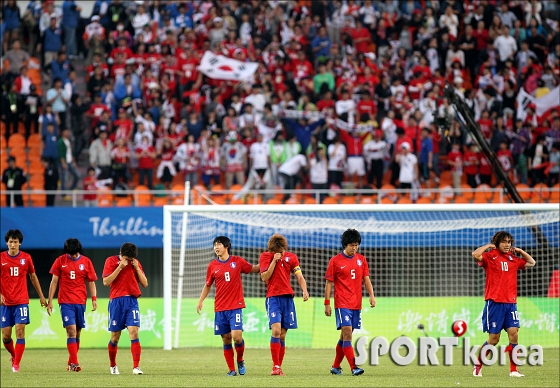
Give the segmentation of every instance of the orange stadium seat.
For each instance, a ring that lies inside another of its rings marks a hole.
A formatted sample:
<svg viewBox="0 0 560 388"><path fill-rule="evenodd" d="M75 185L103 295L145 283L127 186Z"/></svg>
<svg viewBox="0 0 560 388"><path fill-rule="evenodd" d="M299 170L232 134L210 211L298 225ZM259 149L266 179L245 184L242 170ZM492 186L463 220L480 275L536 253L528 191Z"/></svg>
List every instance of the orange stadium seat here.
<svg viewBox="0 0 560 388"><path fill-rule="evenodd" d="M522 183L516 185L516 189L517 189L520 196L523 200L523 201L528 202L530 201L532 194L531 190L527 184L522 184Z"/></svg>
<svg viewBox="0 0 560 388"><path fill-rule="evenodd" d="M357 196L343 196L340 202L342 204L356 204L357 202Z"/></svg>
<svg viewBox="0 0 560 388"><path fill-rule="evenodd" d="M232 205L242 205L246 203L242 200L244 199L233 199L231 200L230 200L229 204Z"/></svg>
<svg viewBox="0 0 560 388"><path fill-rule="evenodd" d="M149 191L148 187L144 185L139 185L134 188L134 197L135 205L138 206L149 206L151 203L151 199L152 195L144 191Z"/></svg>
<svg viewBox="0 0 560 388"><path fill-rule="evenodd" d="M129 197L121 197L123 198L118 198L115 202L115 206L118 207L131 207L133 203L131 198Z"/></svg>
<svg viewBox="0 0 560 388"><path fill-rule="evenodd" d="M539 183L533 187L532 193L531 202L537 203L541 203L546 202L549 198L551 194L549 189L547 185L543 183Z"/></svg>
<svg viewBox="0 0 560 388"><path fill-rule="evenodd" d="M417 199L415 203L418 204L430 204L432 203L432 199L429 197L421 197Z"/></svg>
<svg viewBox="0 0 560 388"><path fill-rule="evenodd" d="M411 201L409 196L407 195L401 197L397 200L397 204L412 204L412 201Z"/></svg>

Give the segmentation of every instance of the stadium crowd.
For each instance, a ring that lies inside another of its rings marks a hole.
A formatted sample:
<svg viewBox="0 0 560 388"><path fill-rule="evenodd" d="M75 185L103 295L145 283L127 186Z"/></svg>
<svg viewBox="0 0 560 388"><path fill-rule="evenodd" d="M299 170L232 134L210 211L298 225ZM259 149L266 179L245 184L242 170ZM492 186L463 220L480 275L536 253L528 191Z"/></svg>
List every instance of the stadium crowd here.
<svg viewBox="0 0 560 388"><path fill-rule="evenodd" d="M144 1L96 0L91 16L84 16L79 1L65 0L59 9L52 0L30 1L23 14L14 0L7 0L2 7L2 102L3 154L12 134L41 138L39 152L43 163L45 189L74 189L81 185L92 192L103 183L124 190L138 184L168 188L186 179L209 188L219 183L228 189L235 183L249 189L282 187L295 188L333 189L351 181L357 188L381 188L384 183L406 189L451 184L455 188L494 184L492 166L474 143L460 117L456 115L442 91L448 81L464 99L505 170L517 184L557 184L560 170L560 121L558 104L550 95L560 83L560 2L476 0L462 1L337 1ZM243 81L211 77L232 70L227 65L216 69L200 63L205 53L258 65L253 75ZM3 180L7 191L23 188L30 158L26 165L16 157L4 171ZM552 100L551 109L540 113L536 101ZM451 117L450 126L440 127L437 117ZM9 147L10 155L24 155ZM19 165L21 179L13 179Z"/></svg>

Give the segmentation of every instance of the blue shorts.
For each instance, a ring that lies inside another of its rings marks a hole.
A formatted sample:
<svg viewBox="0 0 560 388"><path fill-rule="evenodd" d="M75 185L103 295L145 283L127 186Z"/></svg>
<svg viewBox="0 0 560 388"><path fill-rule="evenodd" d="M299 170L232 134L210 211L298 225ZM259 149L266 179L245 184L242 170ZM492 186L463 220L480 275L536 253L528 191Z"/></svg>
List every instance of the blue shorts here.
<svg viewBox="0 0 560 388"><path fill-rule="evenodd" d="M63 327L67 328L65 327L72 325L76 325L77 328L85 328L85 310L86 306L82 304L60 304L59 306L60 312L62 317Z"/></svg>
<svg viewBox="0 0 560 388"><path fill-rule="evenodd" d="M229 310L217 312L215 314L214 329L214 335L220 335L227 334L234 330L243 330L243 318L242 309L236 309L232 310Z"/></svg>
<svg viewBox="0 0 560 388"><path fill-rule="evenodd" d="M337 330L339 330L344 326L350 326L354 329L361 329L361 310L355 310L343 308L335 308L336 324Z"/></svg>
<svg viewBox="0 0 560 388"><path fill-rule="evenodd" d="M1 316L1 328L10 327L19 324L24 324L26 325L30 323L29 314L28 304L19 304L21 305L5 306L0 306Z"/></svg>
<svg viewBox="0 0 560 388"><path fill-rule="evenodd" d="M280 322L281 324L281 328L290 329L297 329L297 319L294 301L293 297L290 295L283 295L281 296L275 296L266 298L266 307L269 324L269 328L271 328L272 324Z"/></svg>
<svg viewBox="0 0 560 388"><path fill-rule="evenodd" d="M135 326L140 327L140 316L137 298L130 296L124 296L110 300L108 306L108 331L113 332L119 332L130 326Z"/></svg>
<svg viewBox="0 0 560 388"><path fill-rule="evenodd" d="M512 327L520 328L517 306L515 303L503 303L495 302L491 300L487 300L482 315L482 320L483 332L487 332L490 334L499 334L503 328L504 331Z"/></svg>

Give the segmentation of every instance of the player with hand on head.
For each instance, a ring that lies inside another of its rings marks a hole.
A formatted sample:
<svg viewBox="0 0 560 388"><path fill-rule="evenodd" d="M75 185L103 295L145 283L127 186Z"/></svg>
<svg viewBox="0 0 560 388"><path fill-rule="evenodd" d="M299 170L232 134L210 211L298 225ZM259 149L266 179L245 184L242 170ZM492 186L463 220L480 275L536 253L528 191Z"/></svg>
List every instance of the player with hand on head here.
<svg viewBox="0 0 560 388"><path fill-rule="evenodd" d="M242 336L243 328L243 318L242 309L246 307L244 300L241 273L259 273L259 266L250 264L242 257L230 255L231 247L230 239L225 236L217 236L213 242L213 249L218 257L208 265L206 281L197 306L197 312L199 316L203 306L203 302L210 292L211 286L215 281L216 287L216 293L214 302L215 320L214 318L215 335L222 335L224 356L229 369L227 376L237 376L234 364L234 355L232 345L232 338L235 343L239 375L245 375L246 369L243 356L244 352L244 341Z"/></svg>
<svg viewBox="0 0 560 388"><path fill-rule="evenodd" d="M302 291L304 303L309 297L306 282L302 274L298 257L291 252L287 252L288 244L286 238L280 234L273 234L268 242L268 252L263 252L260 257L260 266L261 278L267 285L266 304L269 326L272 329L270 347L273 364L271 375L284 375L281 368L285 352L285 339L288 329L297 329L297 320L294 300L294 292L290 284L290 273L294 274Z"/></svg>
<svg viewBox="0 0 560 388"><path fill-rule="evenodd" d="M341 330L340 338L336 347L336 355L332 366L330 370L331 374L342 375L342 369L340 365L345 355L350 366L353 377L363 374L364 370L356 366L354 351L352 344L352 330L361 328L362 290L362 281L369 295L369 302L371 307L375 307L376 303L372 284L370 280L368 263L365 257L357 252L361 243L361 235L356 229L347 229L342 235L341 239L343 251L331 258L328 265L325 277L326 281L325 290L325 316L331 316L332 312L330 302L331 291L334 284L334 302L337 330Z"/></svg>
<svg viewBox="0 0 560 388"><path fill-rule="evenodd" d="M138 302L141 293L138 283L145 289L148 285L148 281L140 263L137 259L138 249L134 244L126 242L121 246L119 255L107 258L103 270L103 284L110 287L110 293L108 309L109 315L108 329L111 333L111 338L108 344L111 374L120 374L116 362L119 340L123 329L127 328L131 342L131 350L133 361L133 374L138 375L144 374L139 367L141 352L141 347L138 335L138 330L140 326L140 316Z"/></svg>
<svg viewBox="0 0 560 388"><path fill-rule="evenodd" d="M20 364L25 348L25 326L30 323L29 316L29 298L26 275L29 274L32 283L39 296L41 306L46 308L47 304L36 274L31 256L24 252L20 251L20 247L23 242L23 235L18 229L11 229L5 235L5 240L9 249L0 254L0 287L1 323L2 339L4 346L11 355L12 372L20 372ZM12 337L12 329L14 325L16 329L16 344L14 349Z"/></svg>
<svg viewBox="0 0 560 388"><path fill-rule="evenodd" d="M48 314L51 315L53 308L53 297L59 285L58 300L62 321L67 333L67 347L69 355L67 370L78 372L82 370L78 360L78 355L81 331L85 326L85 313L87 298L86 281L92 298L93 311L97 310L97 292L95 282L98 279L91 261L88 257L82 255L82 246L79 240L75 238L68 238L64 244L64 255L59 256L52 265L50 272L53 275L49 289L49 295L47 309Z"/></svg>
<svg viewBox="0 0 560 388"><path fill-rule="evenodd" d="M521 249L513 246L514 240L511 234L505 231L498 231L492 238L490 243L476 249L472 254L478 265L484 268L486 274L485 297L485 305L482 316L483 331L489 334L488 340L483 346L487 345L494 346L498 344L502 330L506 330L510 344L505 350L509 353L510 361L510 377L525 377L517 369L512 357L512 352L518 343L519 317L517 309L517 270L523 270L536 264L535 260L527 253ZM482 348L481 353L473 371L473 376L482 378ZM519 254L521 258L514 255Z"/></svg>

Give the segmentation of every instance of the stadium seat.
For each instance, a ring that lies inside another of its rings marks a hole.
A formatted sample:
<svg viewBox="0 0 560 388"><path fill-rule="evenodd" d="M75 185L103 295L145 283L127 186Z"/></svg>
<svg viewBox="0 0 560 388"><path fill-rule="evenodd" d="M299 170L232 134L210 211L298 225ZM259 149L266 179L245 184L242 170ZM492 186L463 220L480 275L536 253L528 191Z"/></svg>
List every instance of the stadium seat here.
<svg viewBox="0 0 560 388"><path fill-rule="evenodd" d="M25 140L25 138L22 134L16 133L12 134L11 134L8 140L8 147L9 147L12 152L13 150L14 149L25 149L26 145Z"/></svg>
<svg viewBox="0 0 560 388"><path fill-rule="evenodd" d="M529 202L531 198L532 194L530 187L526 184L517 184L516 187L520 196L523 200L525 202Z"/></svg>
<svg viewBox="0 0 560 388"><path fill-rule="evenodd" d="M169 197L167 196L163 196L165 197L154 197L153 204L153 206L159 207L164 206L169 204Z"/></svg>
<svg viewBox="0 0 560 388"><path fill-rule="evenodd" d="M491 187L489 185L485 184L481 184L476 188L475 197L477 196L485 198L486 202L493 202L496 198L495 197L495 193ZM481 200L481 198L478 199ZM479 203L481 202L476 202Z"/></svg>
<svg viewBox="0 0 560 388"><path fill-rule="evenodd" d="M226 198L229 202L232 198L234 194L242 190L243 186L238 184L233 184L230 188L229 190L234 193L228 194L227 193Z"/></svg>
<svg viewBox="0 0 560 388"><path fill-rule="evenodd" d="M383 199L382 197L381 204L394 204L394 202L391 198L387 197L384 197Z"/></svg>
<svg viewBox="0 0 560 388"><path fill-rule="evenodd" d="M135 206L150 206L152 197L152 194L145 192L150 190L148 187L144 185L139 185L134 188L134 198Z"/></svg>
<svg viewBox="0 0 560 388"><path fill-rule="evenodd" d="M551 194L549 189L547 185L543 183L539 183L533 187L532 193L531 202L536 203L542 203L547 201Z"/></svg>
<svg viewBox="0 0 560 388"><path fill-rule="evenodd" d="M233 199L228 203L231 205L242 205L246 203L242 200L244 199Z"/></svg>
<svg viewBox="0 0 560 388"><path fill-rule="evenodd" d="M456 197L459 196L463 197L468 200L471 200L473 196L474 193L470 185L466 184L462 183L464 184L461 184L460 190Z"/></svg>
<svg viewBox="0 0 560 388"><path fill-rule="evenodd" d="M103 186L97 190L97 194L98 204L99 207L112 207L113 205L113 193L111 188L107 186Z"/></svg>
<svg viewBox="0 0 560 388"><path fill-rule="evenodd" d="M322 205L323 204L325 205L334 204L338 204L338 198L336 197L327 196L323 201Z"/></svg>
<svg viewBox="0 0 560 388"><path fill-rule="evenodd" d="M357 196L343 196L340 202L342 204L356 204L357 202Z"/></svg>
<svg viewBox="0 0 560 388"><path fill-rule="evenodd" d="M118 198L115 203L115 206L118 207L131 207L133 203L132 204L132 199L129 197L125 197L121 198Z"/></svg>
<svg viewBox="0 0 560 388"><path fill-rule="evenodd" d="M377 202L377 196L375 195L369 196L364 194L360 200L360 204L376 204Z"/></svg>
<svg viewBox="0 0 560 388"><path fill-rule="evenodd" d="M31 133L28 139L26 144L28 149L32 149L36 150L40 149L41 143L42 143L40 134L34 133L32 135Z"/></svg>
<svg viewBox="0 0 560 388"><path fill-rule="evenodd" d="M456 196L453 201L453 203L459 204L463 204L470 203L471 201L471 199L464 196Z"/></svg>
<svg viewBox="0 0 560 388"><path fill-rule="evenodd" d="M432 199L429 197L421 197L417 199L415 203L418 204L432 204Z"/></svg>
<svg viewBox="0 0 560 388"><path fill-rule="evenodd" d="M46 205L46 195L44 194L37 194L32 192L29 196L29 200L31 201L31 205L34 207L45 207Z"/></svg>
<svg viewBox="0 0 560 388"><path fill-rule="evenodd" d="M396 203L399 204L411 204L413 203L408 195L406 195L399 198Z"/></svg>
<svg viewBox="0 0 560 388"><path fill-rule="evenodd" d="M317 204L317 201L315 197L305 197L303 201L303 204L307 204L312 205Z"/></svg>

